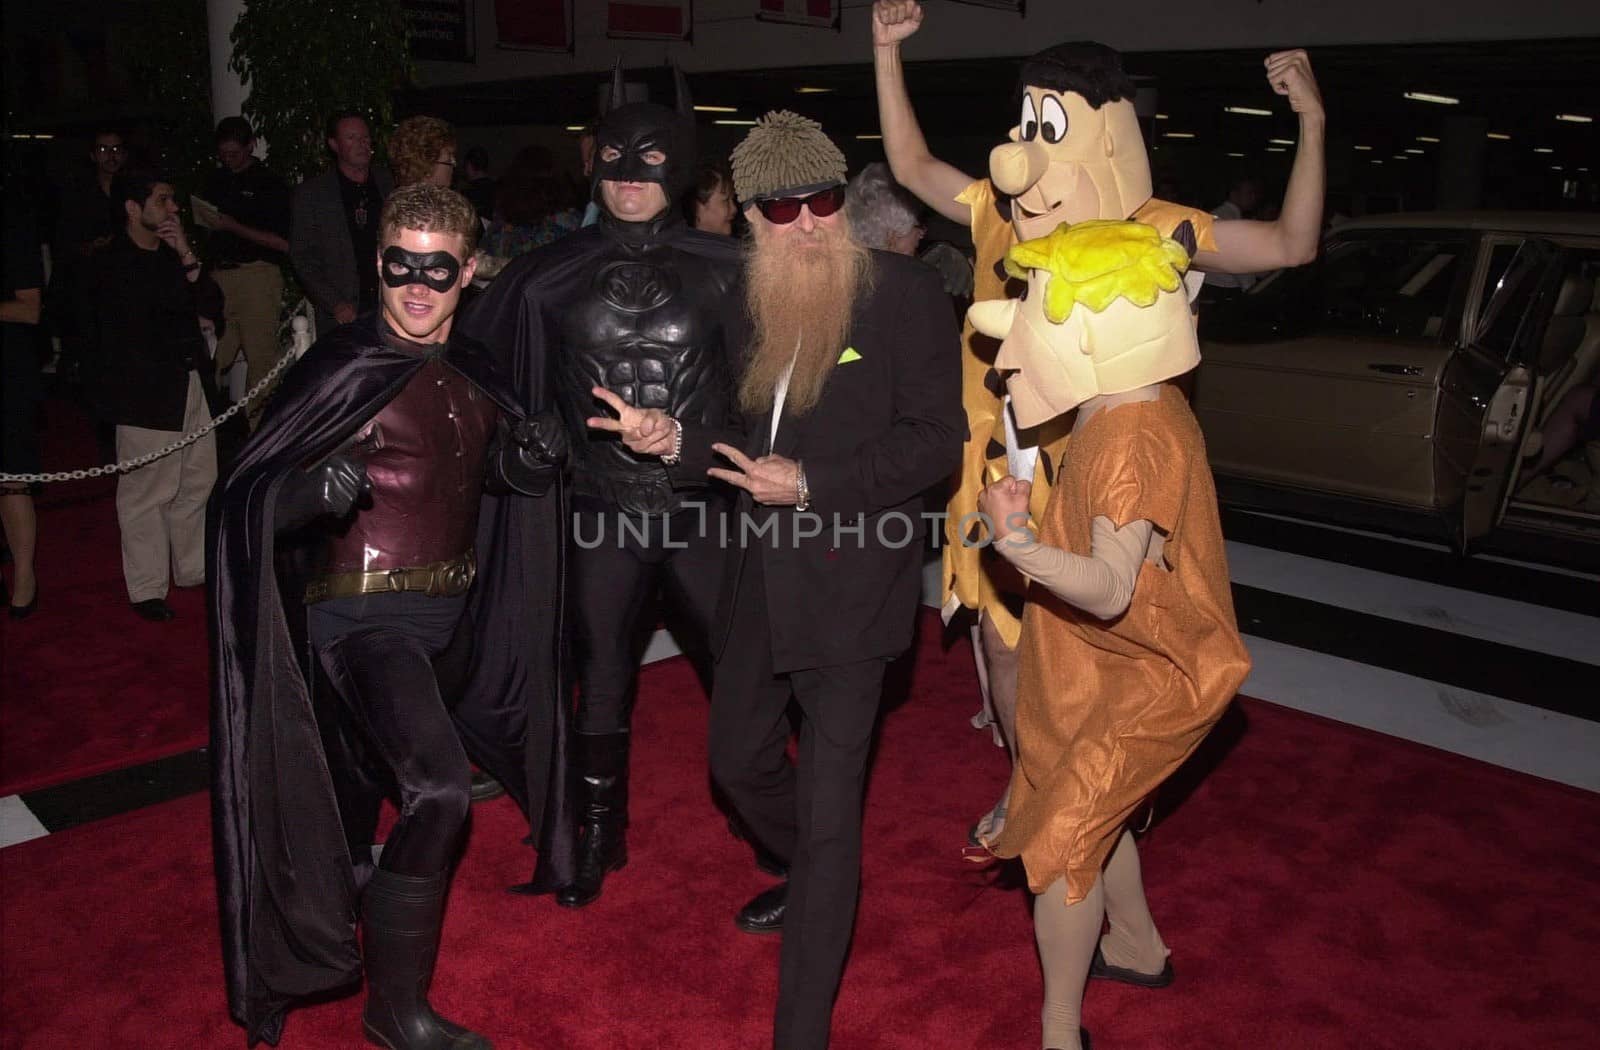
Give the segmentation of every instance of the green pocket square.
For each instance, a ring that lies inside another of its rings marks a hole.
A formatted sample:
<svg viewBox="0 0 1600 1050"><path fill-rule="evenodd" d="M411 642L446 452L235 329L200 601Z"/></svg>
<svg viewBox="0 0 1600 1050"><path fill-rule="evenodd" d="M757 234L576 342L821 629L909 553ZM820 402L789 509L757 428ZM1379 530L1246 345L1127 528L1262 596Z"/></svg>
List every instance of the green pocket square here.
<svg viewBox="0 0 1600 1050"><path fill-rule="evenodd" d="M838 364L843 364L861 360L861 355L852 347L847 346L838 359Z"/></svg>

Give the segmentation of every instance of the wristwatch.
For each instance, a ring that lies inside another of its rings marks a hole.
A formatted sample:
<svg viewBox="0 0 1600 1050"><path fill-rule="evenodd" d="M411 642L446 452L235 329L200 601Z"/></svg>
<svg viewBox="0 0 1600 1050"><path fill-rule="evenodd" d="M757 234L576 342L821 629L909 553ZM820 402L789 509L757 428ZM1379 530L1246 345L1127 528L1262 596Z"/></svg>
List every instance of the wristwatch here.
<svg viewBox="0 0 1600 1050"><path fill-rule="evenodd" d="M671 452L660 457L662 463L667 466L675 466L680 462L683 449L683 428L681 422L673 417L674 436L673 445Z"/></svg>

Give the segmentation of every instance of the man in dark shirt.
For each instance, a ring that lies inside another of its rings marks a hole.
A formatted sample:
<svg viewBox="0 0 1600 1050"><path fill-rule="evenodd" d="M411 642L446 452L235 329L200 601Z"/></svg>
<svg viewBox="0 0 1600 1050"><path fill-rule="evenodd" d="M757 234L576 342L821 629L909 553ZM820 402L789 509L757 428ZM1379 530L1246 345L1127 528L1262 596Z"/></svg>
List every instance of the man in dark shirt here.
<svg viewBox="0 0 1600 1050"><path fill-rule="evenodd" d="M475 146L467 150L464 158L465 177L461 192L474 206L480 219L486 222L494 217L495 198L498 187L497 181L489 176L489 158L487 150L481 146Z"/></svg>
<svg viewBox="0 0 1600 1050"><path fill-rule="evenodd" d="M126 215L125 228L88 262L78 286L84 357L90 365L90 394L103 417L116 424L117 458L127 461L159 450L210 421L216 399L208 348L198 325L201 314L219 323L222 313L221 293L194 253L180 220L171 182L147 170L122 171L112 182L111 199L120 202ZM199 586L205 580L205 510L217 469L215 438L210 435L118 478L117 503L124 573L131 604L140 617L160 623L174 617L165 600L170 581L179 586Z"/></svg>
<svg viewBox="0 0 1600 1050"><path fill-rule="evenodd" d="M378 295L376 261L377 226L382 204L392 184L388 172L373 166L371 136L367 120L357 112L344 112L329 120L327 143L336 163L329 171L304 181L294 190L289 251L298 278L316 310L317 335L323 335L353 320L358 314L376 308Z"/></svg>
<svg viewBox="0 0 1600 1050"><path fill-rule="evenodd" d="M97 131L87 155L92 167L72 174L63 182L58 203L58 212L51 247L53 264L49 293L45 302L48 322L55 333L63 338L64 352L59 371L70 384L88 380L82 374L82 364L71 351L79 343L72 339L82 320L74 314L75 287L87 257L117 232L109 199L111 180L125 165L129 152L121 133L111 130Z"/></svg>
<svg viewBox="0 0 1600 1050"><path fill-rule="evenodd" d="M216 363L219 375L231 367L242 349L247 363L247 383L252 387L270 368L278 353L277 335L283 288L280 266L288 252L289 192L287 185L254 156L255 138L252 128L242 117L227 117L217 124L215 140L220 167L208 175L201 196L218 211L207 246L211 270L225 297L226 326L217 346ZM249 410L252 422L258 417L260 401Z"/></svg>

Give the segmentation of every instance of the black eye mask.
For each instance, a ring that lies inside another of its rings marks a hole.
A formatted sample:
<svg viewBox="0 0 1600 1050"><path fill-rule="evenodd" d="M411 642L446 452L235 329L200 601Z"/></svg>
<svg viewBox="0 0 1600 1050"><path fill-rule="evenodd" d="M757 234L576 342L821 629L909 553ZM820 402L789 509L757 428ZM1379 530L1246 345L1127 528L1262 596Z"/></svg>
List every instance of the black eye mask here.
<svg viewBox="0 0 1600 1050"><path fill-rule="evenodd" d="M448 292L459 282L461 263L447 251L416 253L392 244L382 253L380 270L385 285L398 288L420 283L440 293ZM432 270L443 270L447 274L442 278L433 278L427 272Z"/></svg>

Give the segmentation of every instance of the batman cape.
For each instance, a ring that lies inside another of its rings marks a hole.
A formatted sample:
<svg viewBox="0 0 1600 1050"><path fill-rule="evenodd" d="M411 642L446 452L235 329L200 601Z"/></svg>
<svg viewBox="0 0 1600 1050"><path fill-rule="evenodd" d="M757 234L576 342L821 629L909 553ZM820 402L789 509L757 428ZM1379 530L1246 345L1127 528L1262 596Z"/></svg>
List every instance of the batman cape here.
<svg viewBox="0 0 1600 1050"><path fill-rule="evenodd" d="M295 1001L358 981L362 970L355 927L360 884L381 793L356 735L340 725L331 688L311 688L317 672L304 635L304 558L289 536L275 537L274 514L279 488L288 473L315 463L345 446L409 381L426 358L385 344L373 314L322 338L286 375L259 427L213 496L208 521L208 577L211 582L213 831L229 1010L250 1038L277 1044L286 1011ZM564 521L562 487L542 497L483 495L476 537L478 570L455 641L443 659L466 652L452 683L441 672L441 688L469 756L503 784L528 817L533 841L550 850L540 862L552 878L568 878L573 830L565 822L564 706L557 704ZM486 393L514 419L543 407L547 393L537 357L522 360L513 392L483 347L457 331L444 349L445 361Z"/></svg>

